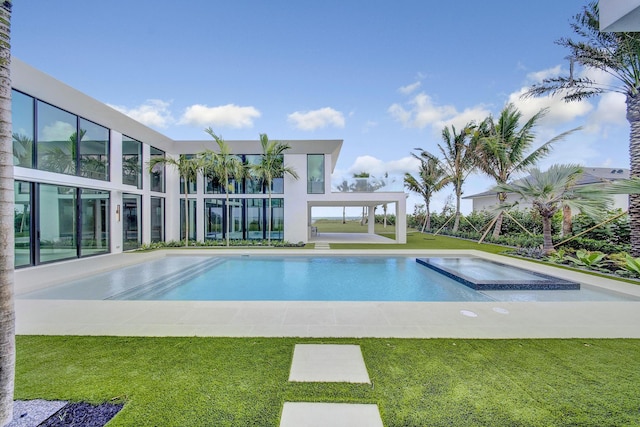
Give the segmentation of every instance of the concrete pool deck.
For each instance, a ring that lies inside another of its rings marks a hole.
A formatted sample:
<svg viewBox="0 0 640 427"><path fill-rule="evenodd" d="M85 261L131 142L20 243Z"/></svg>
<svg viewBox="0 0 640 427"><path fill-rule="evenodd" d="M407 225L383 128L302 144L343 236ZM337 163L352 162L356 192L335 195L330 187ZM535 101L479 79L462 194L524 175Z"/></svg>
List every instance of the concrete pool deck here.
<svg viewBox="0 0 640 427"><path fill-rule="evenodd" d="M520 302L379 302L249 301L139 301L22 299L21 295L107 270L172 255L317 255L316 251L287 249L270 250L262 249L179 249L140 253L106 255L35 267L16 271L16 333L20 335L106 335L129 336L334 337L467 338L640 338L640 301ZM640 286L507 257L469 250L327 250L322 255L385 255L418 257L442 255L473 255L520 267L532 269L586 285L600 287L640 298Z"/></svg>

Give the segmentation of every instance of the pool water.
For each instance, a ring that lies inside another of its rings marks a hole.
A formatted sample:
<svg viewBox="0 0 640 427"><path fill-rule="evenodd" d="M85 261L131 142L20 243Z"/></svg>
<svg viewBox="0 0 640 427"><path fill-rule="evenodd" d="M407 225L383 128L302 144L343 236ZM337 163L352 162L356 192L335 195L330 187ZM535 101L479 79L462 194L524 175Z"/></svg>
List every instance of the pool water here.
<svg viewBox="0 0 640 427"><path fill-rule="evenodd" d="M584 287L580 290L564 291L476 291L442 274L418 264L415 257L361 256L340 257L336 256L313 257L307 256L277 257L257 256L213 257L203 256L168 256L163 258L78 280L21 296L28 299L107 299L130 300L197 300L232 301L584 301L609 301L634 299L603 290Z"/></svg>

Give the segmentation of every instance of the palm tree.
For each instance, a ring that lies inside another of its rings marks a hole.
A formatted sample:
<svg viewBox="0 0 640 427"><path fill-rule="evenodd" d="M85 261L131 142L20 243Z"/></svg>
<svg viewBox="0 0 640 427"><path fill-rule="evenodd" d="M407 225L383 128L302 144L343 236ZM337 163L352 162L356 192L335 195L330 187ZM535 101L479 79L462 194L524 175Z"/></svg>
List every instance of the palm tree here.
<svg viewBox="0 0 640 427"><path fill-rule="evenodd" d="M444 146L438 143L438 147L444 159L440 160L434 155L422 149L417 148L420 152L420 156L426 159L434 159L439 162L442 168L447 175L450 183L453 184L456 197L456 206L455 219L453 229L454 232L458 230L460 221L460 206L463 184L468 175L475 169L475 157L474 148L478 138L475 125L469 123L464 126L460 132L456 134L456 130L454 126L443 128L442 135Z"/></svg>
<svg viewBox="0 0 640 427"><path fill-rule="evenodd" d="M575 186L575 182L582 172L582 167L575 165L553 165L547 171L543 172L536 168L529 169L529 176L515 182L500 184L496 187L497 191L514 193L532 205L534 209L538 211L542 219L543 227L543 252L548 253L553 251L551 220L554 214L564 205L580 211L590 217L597 218L605 212L610 202L610 198L600 186ZM518 202L511 205L503 204L502 209L512 207Z"/></svg>
<svg viewBox="0 0 640 427"><path fill-rule="evenodd" d="M195 156L191 157L181 153L177 159L172 157L153 157L148 163L148 169L149 173L154 173L154 168L158 165L167 165L175 167L183 181L183 185L185 209L185 224L185 246L189 246L189 220L190 216L189 209L188 190L189 182L195 182L199 173L203 168L201 156Z"/></svg>
<svg viewBox="0 0 640 427"><path fill-rule="evenodd" d="M535 96L549 94L558 94L566 101L580 100L608 92L625 94L627 109L626 117L630 125L630 177L640 177L640 32L615 33L599 31L599 11L597 2L591 2L583 8L582 12L576 15L571 25L574 32L579 36L579 40L564 38L557 41L558 44L569 49L571 64L569 75L544 79L542 83L533 85L524 96ZM631 252L634 257L640 256L640 195L634 194L629 196L629 210L631 234ZM613 78L613 82L600 83L586 77L574 77L573 70L575 63L591 69L602 71Z"/></svg>
<svg viewBox="0 0 640 427"><path fill-rule="evenodd" d="M445 173L438 160L433 158L423 158L412 153L413 156L419 159L421 163L419 167L418 179L409 173L405 173L404 183L405 187L409 190L417 193L422 196L426 207L426 216L421 230L423 233L425 229L431 230L430 213L430 203L431 197L449 183L449 178Z"/></svg>
<svg viewBox="0 0 640 427"><path fill-rule="evenodd" d="M218 145L218 153L208 149L201 154L203 161L203 169L206 174L219 181L223 185L226 196L226 246L229 247L230 221L230 201L229 196L230 184L229 179L242 179L246 174L246 170L240 158L232 153L228 144L209 127L205 131L215 140Z"/></svg>
<svg viewBox="0 0 640 427"><path fill-rule="evenodd" d="M293 168L284 165L284 153L290 149L290 145L279 141L269 141L267 134L260 134L260 141L263 153L258 163L251 166L250 172L257 178L262 180L265 184L268 192L268 206L267 210L268 232L268 244L271 245L271 212L272 190L272 183L274 178L279 178L288 175L297 180L299 176Z"/></svg>
<svg viewBox="0 0 640 427"><path fill-rule="evenodd" d="M519 127L522 114L511 102L502 111L496 123L491 115L484 121L480 131L480 135L475 153L477 167L487 175L495 180L497 184L505 184L511 179L512 175L523 171L535 165L539 160L550 152L552 144L562 139L578 128L563 133L553 138L528 154L535 137L533 129L541 118L546 114L547 109L542 109ZM496 239L500 234L503 216L501 210L496 220L493 235ZM507 193L500 191L497 195L499 204L504 204L507 198Z"/></svg>
<svg viewBox="0 0 640 427"><path fill-rule="evenodd" d="M14 296L14 202L13 157L11 99L11 78L10 67L11 63L10 32L11 10L12 4L10 0L4 0L0 6L0 80L2 84L0 88L0 199L0 234L1 238L0 277L0 425L6 425L12 420L13 408L15 363L15 319Z"/></svg>

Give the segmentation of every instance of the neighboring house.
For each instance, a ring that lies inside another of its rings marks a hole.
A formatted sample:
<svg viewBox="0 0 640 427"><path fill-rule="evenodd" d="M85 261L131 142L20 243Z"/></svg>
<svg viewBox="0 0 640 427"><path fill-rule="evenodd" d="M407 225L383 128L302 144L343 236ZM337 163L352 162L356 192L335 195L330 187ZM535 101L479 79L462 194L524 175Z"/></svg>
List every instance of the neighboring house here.
<svg viewBox="0 0 640 427"><path fill-rule="evenodd" d="M13 57L12 62L12 112L14 143L16 266L21 267L106 253L119 253L152 242L184 239L184 196L178 172L172 167L159 168L150 174L146 165L153 156L193 155L208 148L216 150L217 144L203 132L203 139L196 141L175 141ZM231 239L267 239L267 218L272 218L271 239L308 243L311 237L311 209L317 206L368 206L372 217L375 206L394 204L398 220L396 242L406 244L406 196L404 192L331 192L331 177L342 146L343 140L290 140L283 162L297 171L299 181L287 176L273 181L271 215L267 215L268 195L265 187L249 178L235 182L230 199L230 218L226 217L226 197L219 184L201 175L195 183L189 183L190 237L197 240L224 239L228 220ZM262 152L258 139L251 141L227 141L232 151L247 163L254 162ZM367 231L373 233L373 219Z"/></svg>
<svg viewBox="0 0 640 427"><path fill-rule="evenodd" d="M583 185L609 182L621 179L628 179L630 175L629 169L596 167L584 167L582 174L575 184L579 186ZM498 204L497 192L493 189L480 193L463 197L463 199L468 199L472 200L472 210L475 211L489 210ZM613 209L619 208L623 210L628 210L628 195L620 194L613 196ZM513 203L517 201L519 209L531 208L531 204L522 201L519 196L509 193L507 197L507 203Z"/></svg>

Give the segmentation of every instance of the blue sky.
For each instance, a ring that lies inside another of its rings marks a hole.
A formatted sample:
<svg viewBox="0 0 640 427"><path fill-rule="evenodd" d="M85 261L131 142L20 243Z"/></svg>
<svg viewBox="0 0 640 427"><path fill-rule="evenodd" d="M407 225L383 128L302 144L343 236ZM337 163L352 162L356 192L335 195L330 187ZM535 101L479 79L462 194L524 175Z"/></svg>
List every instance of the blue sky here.
<svg viewBox="0 0 640 427"><path fill-rule="evenodd" d="M303 1L121 0L101 1L69 0L65 1L33 0L14 3L12 22L12 55L177 140L208 139L203 129L210 126L227 140L258 138L259 133L267 133L271 139L344 139L344 144L334 175L335 182L361 171L396 176L416 170L416 162L408 155L416 146L436 153L443 126L454 124L458 128L471 120L480 120L492 113L496 117L507 102L514 102L528 117L544 107L551 109L536 131L540 145L559 133L581 125L583 129L555 146L553 153L540 164L544 168L553 163L577 163L588 166L628 167L628 127L623 96L614 94L570 104L552 98L522 99L519 94L542 77L568 73L567 51L553 41L572 35L569 22L588 0L486 1L385 1L343 0ZM465 196L488 189L492 181L479 175L471 175L464 187ZM436 195L432 207L438 211L451 191L449 187ZM408 210L420 199L410 197ZM470 211L470 202L465 202L462 211Z"/></svg>

